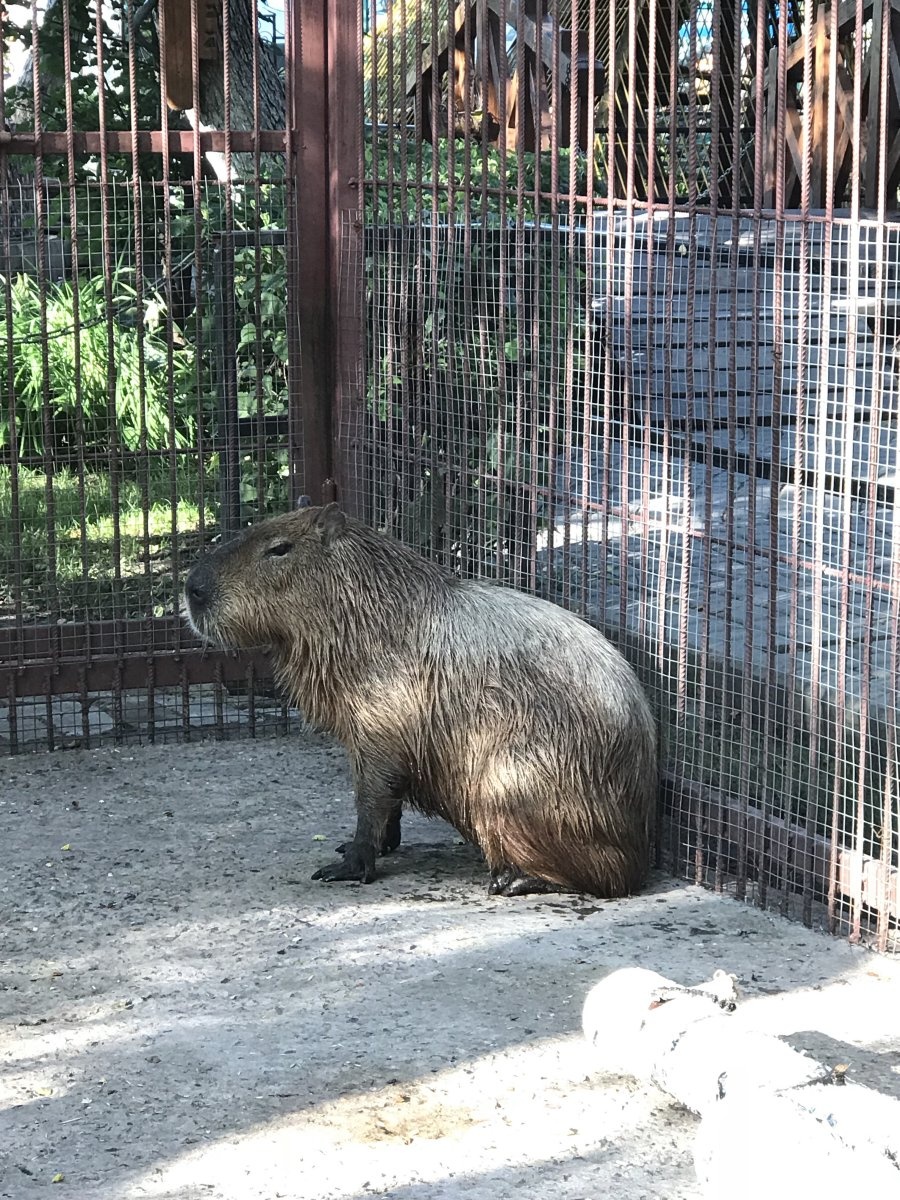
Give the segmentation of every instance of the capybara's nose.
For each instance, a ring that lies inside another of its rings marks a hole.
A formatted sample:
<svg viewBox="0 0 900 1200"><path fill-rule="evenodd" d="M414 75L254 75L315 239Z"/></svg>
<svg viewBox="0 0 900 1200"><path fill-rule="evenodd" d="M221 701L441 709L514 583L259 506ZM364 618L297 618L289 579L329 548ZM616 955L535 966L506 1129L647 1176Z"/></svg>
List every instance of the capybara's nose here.
<svg viewBox="0 0 900 1200"><path fill-rule="evenodd" d="M190 570L185 583L185 593L191 610L195 613L208 605L212 597L213 591L213 574L205 564L197 564Z"/></svg>

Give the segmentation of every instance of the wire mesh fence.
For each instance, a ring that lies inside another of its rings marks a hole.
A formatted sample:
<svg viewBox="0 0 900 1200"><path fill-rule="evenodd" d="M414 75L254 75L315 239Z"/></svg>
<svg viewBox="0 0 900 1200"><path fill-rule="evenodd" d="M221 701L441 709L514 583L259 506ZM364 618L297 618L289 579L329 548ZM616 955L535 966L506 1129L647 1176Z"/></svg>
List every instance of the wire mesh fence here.
<svg viewBox="0 0 900 1200"><path fill-rule="evenodd" d="M294 199L286 168L284 14L246 0L217 8L163 4L113 10L78 0L51 0L35 7L6 6L0 13L0 391L0 745L15 750L276 727L296 720L272 689L267 662L206 655L183 628L178 609L181 579L197 554L214 539L236 532L254 514L284 510L298 487L288 445L300 435L295 354L290 351L288 231Z"/></svg>
<svg viewBox="0 0 900 1200"><path fill-rule="evenodd" d="M250 0L105 9L80 0L55 0L36 11L7 7L0 28L0 345L0 736L10 748L287 727L296 719L265 681L266 659L204 658L176 613L180 578L199 547L307 494L332 498L463 575L489 577L567 605L607 630L636 665L659 712L664 764L658 831L659 859L679 874L887 948L897 948L897 686L900 645L900 555L894 521L900 232L900 26L887 0L845 5L659 0L371 0L298 0L284 9Z"/></svg>
<svg viewBox="0 0 900 1200"><path fill-rule="evenodd" d="M897 436L898 171L895 19L884 6L681 5L659 2L429 5L410 1L360 15L365 88L360 124L360 166L365 182L360 237L349 249L364 262L366 344L360 398L344 405L366 517L465 575L487 575L571 606L610 633L632 659L656 702L665 755L658 852L677 873L888 948L897 945L897 739L898 562L893 515Z"/></svg>

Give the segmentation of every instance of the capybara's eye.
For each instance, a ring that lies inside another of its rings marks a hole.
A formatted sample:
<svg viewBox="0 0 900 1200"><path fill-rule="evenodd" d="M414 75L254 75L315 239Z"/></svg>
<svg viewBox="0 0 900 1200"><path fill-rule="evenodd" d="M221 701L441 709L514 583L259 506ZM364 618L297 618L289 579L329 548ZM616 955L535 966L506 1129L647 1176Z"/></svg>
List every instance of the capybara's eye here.
<svg viewBox="0 0 900 1200"><path fill-rule="evenodd" d="M281 541L268 546L263 553L263 557L285 557L293 548L293 544L288 541Z"/></svg>

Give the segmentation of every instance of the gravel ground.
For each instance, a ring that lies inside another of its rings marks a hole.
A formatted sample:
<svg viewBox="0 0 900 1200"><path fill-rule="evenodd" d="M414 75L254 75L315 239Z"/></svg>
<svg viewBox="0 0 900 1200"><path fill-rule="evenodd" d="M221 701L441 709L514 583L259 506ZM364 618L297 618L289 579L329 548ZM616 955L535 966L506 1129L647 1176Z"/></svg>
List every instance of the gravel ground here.
<svg viewBox="0 0 900 1200"><path fill-rule="evenodd" d="M0 883L0 1197L25 1198L46 1191L83 1200L350 1199L381 1194L399 1200L487 1200L686 1199L698 1195L690 1155L696 1120L655 1090L599 1074L580 1035L580 1007L590 986L611 969L637 963L690 983L722 967L739 975L746 999L735 1019L780 1032L827 1062L849 1061L856 1079L900 1095L899 965L723 898L658 877L642 897L611 903L560 896L511 900L487 898L485 873L475 854L446 826L409 817L403 845L373 886L323 885L308 878L352 826L352 803L342 754L322 740L303 734L289 739L21 756L8 762L0 798L6 869Z"/></svg>

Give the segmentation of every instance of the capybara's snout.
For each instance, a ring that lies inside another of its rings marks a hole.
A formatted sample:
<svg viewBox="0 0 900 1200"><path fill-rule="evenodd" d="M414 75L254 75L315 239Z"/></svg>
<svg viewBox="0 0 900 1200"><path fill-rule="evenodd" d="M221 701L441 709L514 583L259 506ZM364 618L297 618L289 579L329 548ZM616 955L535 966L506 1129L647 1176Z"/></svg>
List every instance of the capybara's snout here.
<svg viewBox="0 0 900 1200"><path fill-rule="evenodd" d="M184 596L187 613L194 628L201 633L214 598L216 587L215 573L207 562L202 560L192 567L185 581Z"/></svg>

